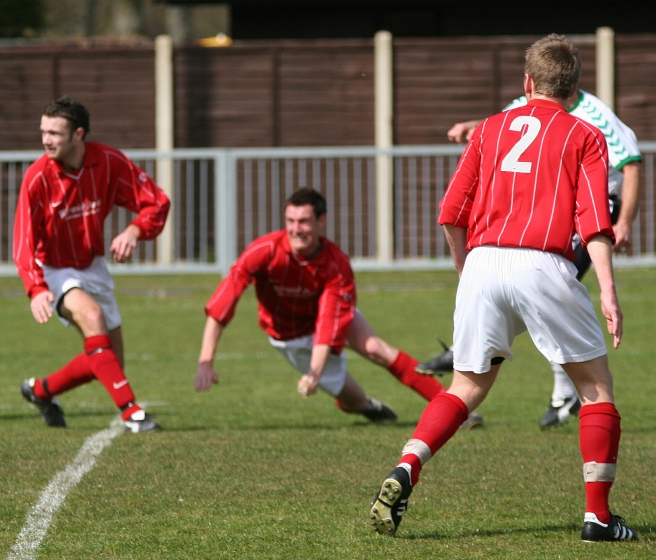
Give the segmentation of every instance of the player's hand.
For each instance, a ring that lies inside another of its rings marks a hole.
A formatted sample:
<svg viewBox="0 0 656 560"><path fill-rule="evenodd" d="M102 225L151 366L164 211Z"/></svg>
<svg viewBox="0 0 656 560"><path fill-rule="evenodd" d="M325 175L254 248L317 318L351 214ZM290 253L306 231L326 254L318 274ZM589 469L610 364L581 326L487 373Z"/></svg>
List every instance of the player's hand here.
<svg viewBox="0 0 656 560"><path fill-rule="evenodd" d="M110 246L114 261L121 263L126 261L131 258L137 246L137 243L139 239L140 231L138 227L132 224L130 224L125 230L114 238Z"/></svg>
<svg viewBox="0 0 656 560"><path fill-rule="evenodd" d="M613 247L614 252L618 252L622 253L627 251L631 245L630 237L631 233L631 228L630 224L626 224L621 222L617 222L613 227L615 238L615 243Z"/></svg>
<svg viewBox="0 0 656 560"><path fill-rule="evenodd" d="M53 314L52 305L55 300L53 293L49 291L42 291L33 297L30 302L30 307L35 320L39 323L46 323Z"/></svg>
<svg viewBox="0 0 656 560"><path fill-rule="evenodd" d="M219 379L210 362L201 362L198 366L195 377L195 391L206 391L210 389L213 384L219 384Z"/></svg>
<svg viewBox="0 0 656 560"><path fill-rule="evenodd" d="M608 333L613 336L613 346L616 350L620 344L623 332L623 315L619 305L619 301L615 292L609 293L602 291L600 295L601 299L601 310L606 320Z"/></svg>
<svg viewBox="0 0 656 560"><path fill-rule="evenodd" d="M466 121L468 122L455 123L447 133L447 137L450 142L461 143L470 140L475 129L478 125L480 121Z"/></svg>
<svg viewBox="0 0 656 560"><path fill-rule="evenodd" d="M302 375L297 384L297 390L300 395L305 398L314 394L317 392L319 385L319 378L316 374L310 373Z"/></svg>

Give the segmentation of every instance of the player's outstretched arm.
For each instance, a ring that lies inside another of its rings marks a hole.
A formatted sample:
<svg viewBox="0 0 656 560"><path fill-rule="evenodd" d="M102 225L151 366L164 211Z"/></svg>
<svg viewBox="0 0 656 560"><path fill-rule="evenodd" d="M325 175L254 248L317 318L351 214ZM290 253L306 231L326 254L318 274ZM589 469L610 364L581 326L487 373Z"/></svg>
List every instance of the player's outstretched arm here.
<svg viewBox="0 0 656 560"><path fill-rule="evenodd" d="M319 382L331 353L331 346L324 344L315 344L312 349L309 371L302 375L297 384L297 392L303 397L307 397L316 393L319 387Z"/></svg>
<svg viewBox="0 0 656 560"><path fill-rule="evenodd" d="M213 365L214 356L223 330L223 327L212 317L208 315L203 334L200 353L195 378L195 391L206 391L210 389L213 384L218 384L219 378L214 370Z"/></svg>
<svg viewBox="0 0 656 560"><path fill-rule="evenodd" d="M447 137L450 142L462 143L471 139L473 132L480 122L480 120L473 120L454 124L451 129L447 132Z"/></svg>

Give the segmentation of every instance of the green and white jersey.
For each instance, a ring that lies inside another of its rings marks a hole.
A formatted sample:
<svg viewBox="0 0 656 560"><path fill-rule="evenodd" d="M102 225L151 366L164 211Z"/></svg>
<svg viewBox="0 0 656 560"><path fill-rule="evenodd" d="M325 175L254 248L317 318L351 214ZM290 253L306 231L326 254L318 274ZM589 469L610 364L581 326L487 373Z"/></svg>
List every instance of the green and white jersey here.
<svg viewBox="0 0 656 560"><path fill-rule="evenodd" d="M639 150L636 136L632 129L622 122L610 108L597 97L580 89L579 95L575 104L567 109L569 113L597 127L604 135L607 142L610 168L609 173L609 195L621 196L621 189L623 177L621 170L624 165L630 162L639 162L643 160ZM506 110L527 104L526 96L521 96L513 101L503 109Z"/></svg>

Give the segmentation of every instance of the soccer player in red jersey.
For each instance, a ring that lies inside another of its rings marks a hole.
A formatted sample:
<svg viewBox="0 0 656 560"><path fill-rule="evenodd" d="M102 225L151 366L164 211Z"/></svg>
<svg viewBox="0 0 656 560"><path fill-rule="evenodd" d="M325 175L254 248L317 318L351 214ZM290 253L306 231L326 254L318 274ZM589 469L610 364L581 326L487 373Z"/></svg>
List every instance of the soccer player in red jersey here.
<svg viewBox="0 0 656 560"><path fill-rule="evenodd" d="M607 139L609 163L608 192L615 240L614 249L616 253L626 251L631 245L631 227L638 213L640 197L640 170L642 158L635 133L606 105L598 97L578 88L567 100L567 109L569 113L599 128ZM559 364L550 362L554 375L554 384L550 402L546 412L539 422L540 429L547 429L564 424L572 416L578 416L580 402L573 383ZM453 349L445 346L445 352L416 367L420 373L441 375L445 372L453 372ZM470 139L480 120L471 120L454 124L447 133L448 141L461 143ZM576 236L573 241L574 251L574 263L577 269L577 279L581 280L589 268L591 263L587 252ZM526 96L521 96L506 106L504 111L527 103Z"/></svg>
<svg viewBox="0 0 656 560"><path fill-rule="evenodd" d="M195 381L196 391L207 391L219 379L213 367L213 361L222 333L232 318L241 295L249 285L254 284L258 303L259 325L269 337L270 342L301 374L296 390L303 397L309 397L321 388L335 397L338 405L345 412L361 413L371 420L392 420L397 417L391 409L376 399L367 396L361 387L347 371L343 348L347 346L373 362L388 369L398 380L429 400L446 388L436 380L414 372L418 361L404 352L393 347L376 335L371 327L356 307L356 286L349 258L337 245L322 235L327 216L326 201L320 193L310 188L300 188L287 199L284 210L285 229L272 232L255 240L245 249L216 289L206 305L206 321Z"/></svg>
<svg viewBox="0 0 656 560"><path fill-rule="evenodd" d="M84 351L58 370L43 378L32 378L21 383L22 396L37 407L47 425L65 427L66 423L57 395L95 379L102 383L119 409L127 431L138 432L160 429L158 425L136 402L134 394L125 375L121 318L113 291L113 282L106 265L103 224L114 205L126 208L137 214L132 222L112 240L110 247L115 262L125 262L132 256L139 240L155 238L163 229L170 206L168 197L152 180L120 151L105 145L86 141L90 119L88 109L74 99L64 97L48 104L43 111L40 126L42 141L46 153L30 166L24 175L17 205L14 230L14 260L28 296L32 313L37 322L45 323L56 313L65 325L74 325L83 337Z"/></svg>
<svg viewBox="0 0 656 560"><path fill-rule="evenodd" d="M450 388L429 402L395 469L385 479L369 510L373 526L380 534L395 534L423 466L453 435L470 410L477 408L491 389L503 361L512 358L511 345L516 336L527 330L537 348L548 359L562 364L575 385L582 404L579 427L586 501L582 535L583 541L634 540L638 535L609 510L609 493L615 477L620 437L620 417L613 401L612 379L603 334L587 291L576 278L577 270L573 263L572 237L575 231L590 254L601 289L601 308L616 349L622 337L622 314L616 292L612 263L614 237L607 197L608 171L607 145L601 130L566 112L566 102L579 82L581 69L578 51L564 36L551 35L534 43L526 52L524 84L528 104L487 118L477 127L458 164L440 206L439 224L443 224L459 279L454 318L454 376Z"/></svg>

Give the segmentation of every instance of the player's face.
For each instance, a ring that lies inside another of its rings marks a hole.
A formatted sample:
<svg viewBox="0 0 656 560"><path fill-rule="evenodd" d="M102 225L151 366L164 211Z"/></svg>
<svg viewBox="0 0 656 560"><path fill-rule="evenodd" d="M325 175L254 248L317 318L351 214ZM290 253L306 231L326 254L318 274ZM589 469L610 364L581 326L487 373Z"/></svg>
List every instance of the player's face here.
<svg viewBox="0 0 656 560"><path fill-rule="evenodd" d="M54 117L42 116L40 129L41 131L42 143L47 155L51 159L65 163L73 157L76 152L78 147L77 138L79 134L71 130L71 125L69 121L62 117Z"/></svg>
<svg viewBox="0 0 656 560"><path fill-rule="evenodd" d="M312 257L320 248L320 236L325 224L325 215L317 218L311 205L296 206L290 205L285 209L285 223L289 241L291 248L294 253L306 258Z"/></svg>

